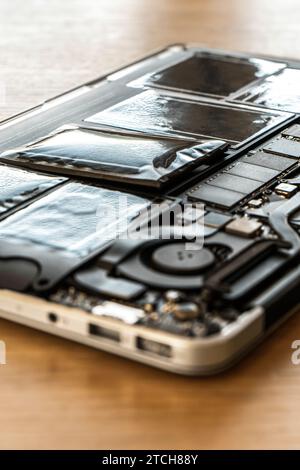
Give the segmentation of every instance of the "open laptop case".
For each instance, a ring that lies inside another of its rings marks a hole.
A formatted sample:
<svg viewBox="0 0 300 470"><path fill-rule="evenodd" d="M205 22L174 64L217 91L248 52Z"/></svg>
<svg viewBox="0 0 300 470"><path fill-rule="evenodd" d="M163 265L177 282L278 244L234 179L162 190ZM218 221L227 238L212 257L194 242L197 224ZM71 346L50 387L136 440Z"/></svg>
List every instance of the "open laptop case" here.
<svg viewBox="0 0 300 470"><path fill-rule="evenodd" d="M300 299L300 167L300 63L290 60L246 55L185 45L173 45L107 76L90 82L2 123L0 127L0 299L1 317L171 371L187 374L210 374L230 366L296 309Z"/></svg>

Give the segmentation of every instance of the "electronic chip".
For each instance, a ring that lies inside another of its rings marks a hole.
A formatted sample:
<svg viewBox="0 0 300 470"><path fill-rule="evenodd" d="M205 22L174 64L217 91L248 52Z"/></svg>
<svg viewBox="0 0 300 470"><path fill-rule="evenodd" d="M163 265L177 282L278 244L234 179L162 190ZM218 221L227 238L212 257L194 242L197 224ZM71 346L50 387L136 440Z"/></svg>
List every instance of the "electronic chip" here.
<svg viewBox="0 0 300 470"><path fill-rule="evenodd" d="M258 208L262 206L263 202L263 200L259 198L260 199L253 199L248 202L248 206L254 208Z"/></svg>
<svg viewBox="0 0 300 470"><path fill-rule="evenodd" d="M217 228L223 227L226 224L230 221L232 217L225 214L210 211L205 215L204 220L205 225L210 227Z"/></svg>
<svg viewBox="0 0 300 470"><path fill-rule="evenodd" d="M256 191L263 186L266 181L261 181L223 172L225 173L220 173L213 177L208 179L203 183L188 192L190 199L197 201L201 201L217 205L221 207L231 208L233 206L238 203L247 196ZM274 176L272 172L272 177Z"/></svg>
<svg viewBox="0 0 300 470"><path fill-rule="evenodd" d="M300 139L300 126L298 123L287 129L285 129L282 133L282 135L295 138Z"/></svg>
<svg viewBox="0 0 300 470"><path fill-rule="evenodd" d="M262 182L268 182L274 178L278 175L278 171L273 169L269 168L240 161L234 164L225 171L230 174L243 177Z"/></svg>
<svg viewBox="0 0 300 470"><path fill-rule="evenodd" d="M262 226L262 223L257 221L253 219L250 219L246 217L238 217L233 220L226 225L225 230L227 232L236 235L247 237L253 237L257 235L260 230Z"/></svg>
<svg viewBox="0 0 300 470"><path fill-rule="evenodd" d="M280 138L280 139L275 140L264 147L264 151L293 158L299 158L300 156L300 142L299 142L284 138Z"/></svg>
<svg viewBox="0 0 300 470"><path fill-rule="evenodd" d="M229 190L233 189L238 192L247 195L255 191L263 184L259 181L252 180L250 179L224 173L225 174L220 174L210 180L206 181L209 185L216 186L220 188L224 188Z"/></svg>
<svg viewBox="0 0 300 470"><path fill-rule="evenodd" d="M258 151L258 152L246 155L247 156L242 157L239 161L256 165L271 169L278 170L278 173L282 172L286 170L295 164L295 161L291 160L292 159L286 157L264 152L265 151Z"/></svg>
<svg viewBox="0 0 300 470"><path fill-rule="evenodd" d="M192 190L188 192L188 195L191 200L198 201L202 201L211 204L226 208L230 208L242 200L246 195L232 190L228 190L223 188L220 188L203 183L203 184Z"/></svg>
<svg viewBox="0 0 300 470"><path fill-rule="evenodd" d="M276 186L275 191L278 194L282 195L286 197L290 197L294 195L298 190L297 186L287 183L280 183L280 184Z"/></svg>

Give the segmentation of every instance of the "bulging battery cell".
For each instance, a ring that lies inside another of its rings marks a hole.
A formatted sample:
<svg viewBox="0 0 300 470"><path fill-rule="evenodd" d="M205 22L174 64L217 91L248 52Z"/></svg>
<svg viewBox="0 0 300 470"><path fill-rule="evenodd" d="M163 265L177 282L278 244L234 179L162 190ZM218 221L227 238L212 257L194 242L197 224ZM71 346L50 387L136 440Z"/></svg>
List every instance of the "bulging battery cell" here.
<svg viewBox="0 0 300 470"><path fill-rule="evenodd" d="M67 130L59 130L55 133L35 143L3 153L1 157L7 161L26 167L37 168L59 173L91 177L155 187L159 187L180 175L184 172L208 162L218 154L222 156L227 144L221 140L202 139L197 142L185 139L155 137L108 132L85 129L71 129Z"/></svg>
<svg viewBox="0 0 300 470"><path fill-rule="evenodd" d="M144 132L148 134L155 133L172 136L177 135L199 137L204 136L215 139L220 139L235 143L240 142L255 136L260 132L284 121L288 116L284 113L280 113L246 108L224 104L215 104L174 97L162 94L152 90L147 90L117 104L103 111L86 118L87 122Z"/></svg>
<svg viewBox="0 0 300 470"><path fill-rule="evenodd" d="M27 171L3 165L0 165L0 215L5 214L8 210L13 209L20 205L25 203L37 196L66 181L66 178L60 177L54 177L43 174L30 171Z"/></svg>
<svg viewBox="0 0 300 470"><path fill-rule="evenodd" d="M180 90L188 91L219 96L226 96L237 91L241 88L258 79L267 76L280 70L286 65L282 63L254 58L240 58L228 55L204 53L195 53L190 57L171 66L163 69L149 76L145 83L152 85Z"/></svg>
<svg viewBox="0 0 300 470"><path fill-rule="evenodd" d="M147 206L150 202L144 198L126 193L78 183L71 182L54 191L23 209L12 215L0 223L0 239L18 243L20 246L24 243L28 245L38 245L51 250L59 250L60 256L71 255L83 258L93 251L98 249L108 241L117 237L120 230L136 216L142 208Z"/></svg>

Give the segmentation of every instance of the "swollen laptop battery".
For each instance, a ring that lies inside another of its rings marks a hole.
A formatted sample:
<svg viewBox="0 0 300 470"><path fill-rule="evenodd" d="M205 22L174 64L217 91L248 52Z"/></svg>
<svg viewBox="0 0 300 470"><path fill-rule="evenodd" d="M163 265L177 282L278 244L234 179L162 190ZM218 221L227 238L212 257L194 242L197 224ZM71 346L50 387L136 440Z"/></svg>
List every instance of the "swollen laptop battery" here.
<svg viewBox="0 0 300 470"><path fill-rule="evenodd" d="M170 46L112 73L78 87L0 124L0 317L168 371L189 375L213 374L231 366L297 310L300 298L300 62L280 58L249 55L191 45L178 44Z"/></svg>

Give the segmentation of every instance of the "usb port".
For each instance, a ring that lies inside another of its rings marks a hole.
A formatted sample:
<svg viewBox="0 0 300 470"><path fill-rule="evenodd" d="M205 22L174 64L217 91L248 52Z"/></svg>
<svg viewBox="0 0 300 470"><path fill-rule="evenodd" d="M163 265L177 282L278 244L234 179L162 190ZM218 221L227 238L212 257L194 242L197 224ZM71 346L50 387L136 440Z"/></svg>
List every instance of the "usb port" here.
<svg viewBox="0 0 300 470"><path fill-rule="evenodd" d="M136 347L140 350L163 357L170 358L172 354L172 350L170 345L151 340L138 336L136 339Z"/></svg>
<svg viewBox="0 0 300 470"><path fill-rule="evenodd" d="M93 336L108 339L115 342L120 342L120 336L119 332L99 325L90 323L88 326L88 330L90 335Z"/></svg>

